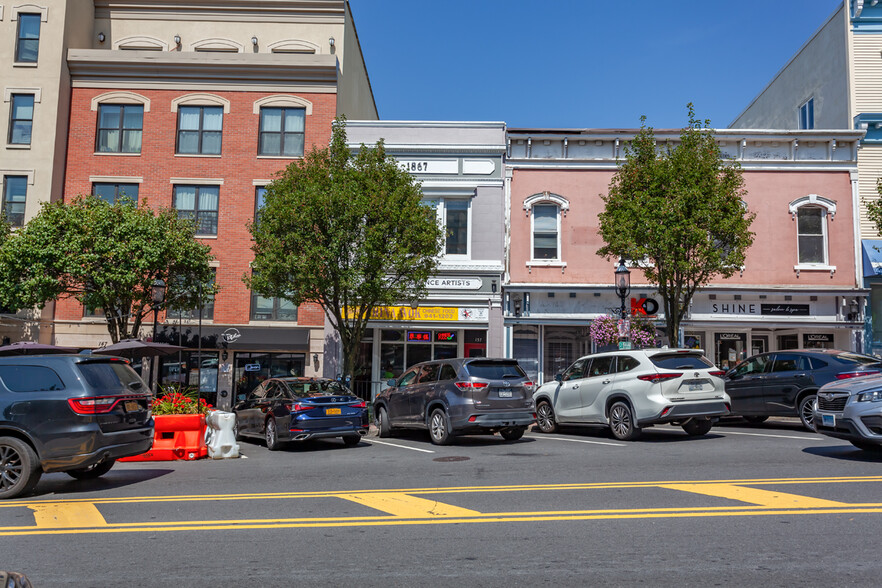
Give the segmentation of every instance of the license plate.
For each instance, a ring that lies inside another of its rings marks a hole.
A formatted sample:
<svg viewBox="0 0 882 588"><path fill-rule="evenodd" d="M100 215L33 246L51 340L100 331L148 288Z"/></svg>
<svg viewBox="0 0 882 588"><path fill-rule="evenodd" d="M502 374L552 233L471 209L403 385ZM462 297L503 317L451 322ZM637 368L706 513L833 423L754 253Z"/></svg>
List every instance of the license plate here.
<svg viewBox="0 0 882 588"><path fill-rule="evenodd" d="M124 402L124 408L126 412L136 412L142 409L137 401L130 400Z"/></svg>
<svg viewBox="0 0 882 588"><path fill-rule="evenodd" d="M504 398L511 398L512 396L512 390L508 389L503 389L499 390L499 397Z"/></svg>
<svg viewBox="0 0 882 588"><path fill-rule="evenodd" d="M328 415L340 415L341 413L341 409L339 408L329 408L325 409L325 414Z"/></svg>
<svg viewBox="0 0 882 588"><path fill-rule="evenodd" d="M689 387L689 391L698 391L702 390L703 386L702 384L690 384Z"/></svg>
<svg viewBox="0 0 882 588"><path fill-rule="evenodd" d="M835 427L835 415L825 414L822 417L822 426Z"/></svg>

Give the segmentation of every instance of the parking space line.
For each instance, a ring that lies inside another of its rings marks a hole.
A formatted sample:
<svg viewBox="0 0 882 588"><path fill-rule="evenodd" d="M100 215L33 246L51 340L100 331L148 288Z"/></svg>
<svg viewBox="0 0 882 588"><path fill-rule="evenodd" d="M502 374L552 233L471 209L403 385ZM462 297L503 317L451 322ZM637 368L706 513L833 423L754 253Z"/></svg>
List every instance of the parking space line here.
<svg viewBox="0 0 882 588"><path fill-rule="evenodd" d="M435 451L418 448L411 447L383 441L380 441L372 439L368 441L363 439L366 442L370 444L375 443L399 448L408 449L420 452L429 453L435 453Z"/></svg>
<svg viewBox="0 0 882 588"><path fill-rule="evenodd" d="M793 439L819 441L825 440L825 437L807 437L799 436L781 435L767 434L753 433L729 431L728 430L716 428L714 431L715 433L740 435L765 437Z"/></svg>
<svg viewBox="0 0 882 588"><path fill-rule="evenodd" d="M621 443L595 441L580 439L573 439L556 437L527 435L527 437L532 439L547 440L553 440L573 442L593 444L623 447L628 445Z"/></svg>

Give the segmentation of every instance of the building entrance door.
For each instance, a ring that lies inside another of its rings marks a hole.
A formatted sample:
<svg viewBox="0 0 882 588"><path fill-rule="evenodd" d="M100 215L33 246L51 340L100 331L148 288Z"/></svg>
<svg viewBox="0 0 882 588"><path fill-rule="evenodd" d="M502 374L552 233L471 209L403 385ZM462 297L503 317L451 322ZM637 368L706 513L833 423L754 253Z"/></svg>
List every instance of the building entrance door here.
<svg viewBox="0 0 882 588"><path fill-rule="evenodd" d="M752 356L769 351L769 334L757 334L753 333L751 337L750 355Z"/></svg>

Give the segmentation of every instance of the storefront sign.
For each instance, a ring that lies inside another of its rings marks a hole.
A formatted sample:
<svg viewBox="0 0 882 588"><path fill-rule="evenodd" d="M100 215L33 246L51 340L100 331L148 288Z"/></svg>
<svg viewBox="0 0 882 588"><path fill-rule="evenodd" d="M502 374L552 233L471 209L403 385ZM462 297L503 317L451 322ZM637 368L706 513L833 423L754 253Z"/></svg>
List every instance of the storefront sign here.
<svg viewBox="0 0 882 588"><path fill-rule="evenodd" d="M655 316L659 309L659 305L657 301L651 298L631 298L631 312L632 316Z"/></svg>
<svg viewBox="0 0 882 588"><path fill-rule="evenodd" d="M431 332L427 331L407 331L407 341L420 341L431 342L432 338Z"/></svg>
<svg viewBox="0 0 882 588"><path fill-rule="evenodd" d="M427 280L426 285L428 289L457 290L477 290L481 288L483 281L479 278L450 278L432 277Z"/></svg>
<svg viewBox="0 0 882 588"><path fill-rule="evenodd" d="M457 159L446 159L442 160L432 159L401 159L397 161L400 168L410 173L441 174L459 174L459 164Z"/></svg>
<svg viewBox="0 0 882 588"><path fill-rule="evenodd" d="M246 372L256 372L261 370L261 366L258 362L253 364L246 364L244 368Z"/></svg>
<svg viewBox="0 0 882 588"><path fill-rule="evenodd" d="M729 303L715 302L711 304L711 310L712 314L758 314L759 309L757 303L743 303L739 302Z"/></svg>
<svg viewBox="0 0 882 588"><path fill-rule="evenodd" d="M746 334L742 333L717 333L716 337L718 341L736 341L740 340L742 341L746 341Z"/></svg>
<svg viewBox="0 0 882 588"><path fill-rule="evenodd" d="M826 342L833 343L833 336L830 334L803 334L804 340L806 344L814 342Z"/></svg>
<svg viewBox="0 0 882 588"><path fill-rule="evenodd" d="M166 324L161 326L155 339L158 342L176 345L191 349L201 348L205 350L218 349L227 349L239 351L265 351L304 352L309 350L310 327L259 327L243 326L233 327L205 325L200 329L197 325L186 325Z"/></svg>
<svg viewBox="0 0 882 588"><path fill-rule="evenodd" d="M810 313L810 305L806 304L761 304L761 311L763 315L804 316L808 316Z"/></svg>
<svg viewBox="0 0 882 588"><path fill-rule="evenodd" d="M486 307L470 308L444 307L420 307L414 308L407 306L387 306L383 307L374 307L369 319L375 321L423 321L430 322L465 321L486 322L488 318L488 311ZM344 314L344 318L352 318L356 315L350 308Z"/></svg>
<svg viewBox="0 0 882 588"><path fill-rule="evenodd" d="M456 331L435 331L435 340L439 342L456 342Z"/></svg>

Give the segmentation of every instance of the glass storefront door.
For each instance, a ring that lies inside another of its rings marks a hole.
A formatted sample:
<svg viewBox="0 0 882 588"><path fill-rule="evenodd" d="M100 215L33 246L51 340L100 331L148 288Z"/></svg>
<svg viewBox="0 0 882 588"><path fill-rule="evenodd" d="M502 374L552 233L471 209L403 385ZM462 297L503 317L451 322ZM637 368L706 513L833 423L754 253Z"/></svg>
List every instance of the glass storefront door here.
<svg viewBox="0 0 882 588"><path fill-rule="evenodd" d="M236 353L234 361L234 395L247 394L261 382L269 377L292 376L300 376L304 375L305 353L276 353L252 352L250 353Z"/></svg>

